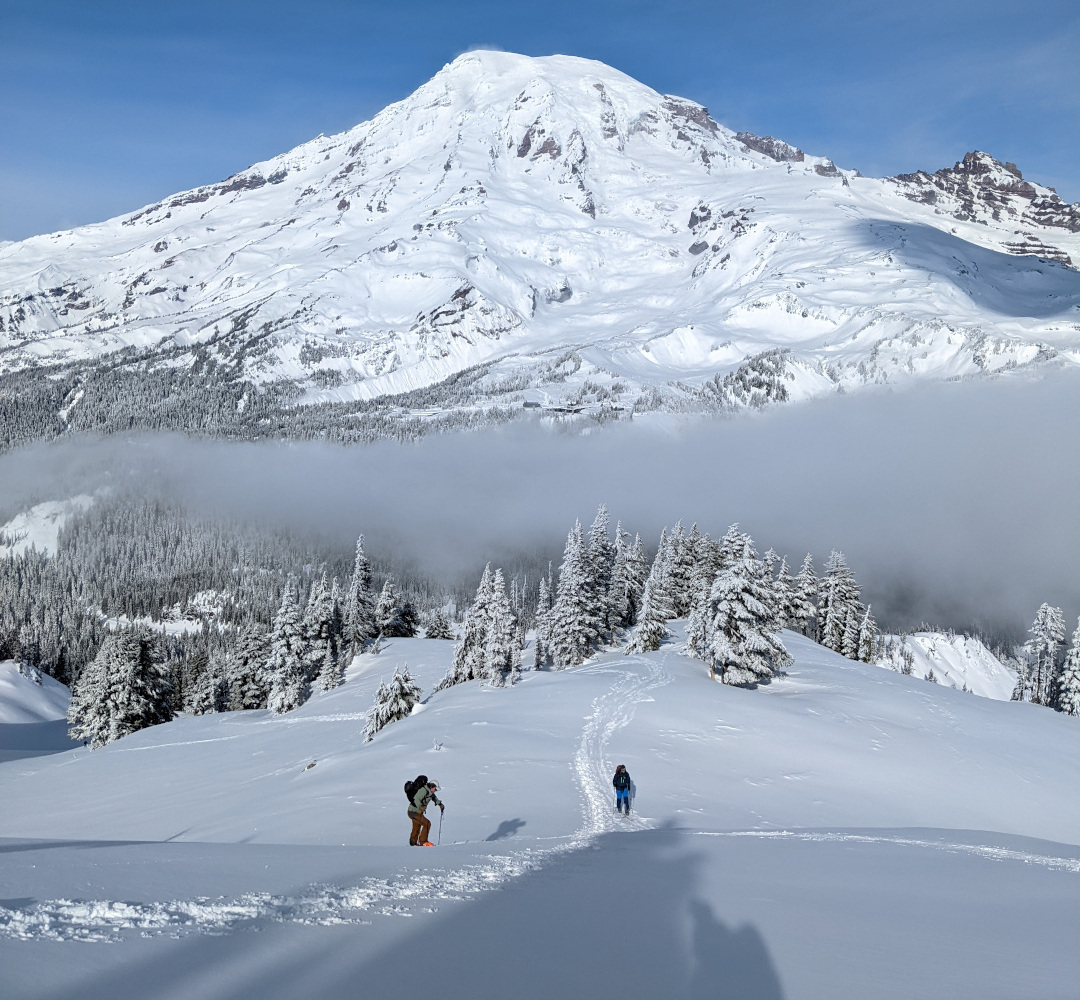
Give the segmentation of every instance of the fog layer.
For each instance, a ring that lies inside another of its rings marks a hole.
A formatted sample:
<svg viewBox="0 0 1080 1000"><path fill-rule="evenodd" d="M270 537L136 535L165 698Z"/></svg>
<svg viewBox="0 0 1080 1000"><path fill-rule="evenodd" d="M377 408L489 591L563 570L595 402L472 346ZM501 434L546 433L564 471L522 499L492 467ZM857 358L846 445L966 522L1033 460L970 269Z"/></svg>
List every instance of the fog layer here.
<svg viewBox="0 0 1080 1000"><path fill-rule="evenodd" d="M1064 606L1074 622L1080 602L1080 379L1063 373L1051 379L948 384L904 392L874 391L723 421L649 417L575 437L534 421L482 433L435 436L410 446L386 443L350 448L313 444L261 444L200 441L174 436L72 441L26 448L0 458L0 515L110 483L168 495L200 511L250 518L319 535L348 546L362 530L376 549L449 578L520 550L558 556L568 526L578 517L587 525L601 502L652 547L663 524L695 522L715 536L736 520L764 548L772 546L796 563L810 550L820 568L832 547L844 551L884 624L912 626L923 620L959 626L975 621L1027 625L1042 601Z"/></svg>

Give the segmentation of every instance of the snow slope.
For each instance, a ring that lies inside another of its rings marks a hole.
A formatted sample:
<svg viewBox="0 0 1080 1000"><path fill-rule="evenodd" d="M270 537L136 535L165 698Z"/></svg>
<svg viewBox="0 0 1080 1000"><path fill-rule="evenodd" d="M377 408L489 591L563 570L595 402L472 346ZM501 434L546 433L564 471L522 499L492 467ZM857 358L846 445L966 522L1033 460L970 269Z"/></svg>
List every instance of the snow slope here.
<svg viewBox="0 0 1080 1000"><path fill-rule="evenodd" d="M402 966L424 953L418 982L447 998L519 996L960 997L1074 997L1080 962L1072 945L1080 925L1080 806L1072 792L1080 775L1080 729L1074 721L1026 704L995 702L845 660L799 636L784 633L797 662L788 677L755 692L709 682L703 666L676 653L679 637L653 655L605 654L570 672L529 674L509 691L463 685L430 697L420 711L363 743L363 717L377 684L404 661L428 692L450 663L452 643L398 639L355 662L344 686L279 719L260 712L177 719L91 753L82 749L0 766L5 808L0 816L0 982L13 997L341 997L400 989ZM439 850L409 849L401 782L421 770L440 781L448 804ZM635 817L623 820L612 812L610 777L616 763L626 763L635 781ZM120 942L111 948L72 946L75 939Z"/></svg>
<svg viewBox="0 0 1080 1000"><path fill-rule="evenodd" d="M477 388L482 396L575 406L629 405L646 392L747 402L706 383L765 350L790 350L778 383L792 399L875 383L962 376L1049 362L1075 364L1080 356L1080 210L984 153L973 153L949 170L873 180L777 141L727 130L691 101L659 94L602 63L564 56L532 58L501 52L467 52L406 99L341 135L320 137L214 185L182 193L125 217L0 248L0 371L83 363L131 347L161 367L265 384L289 379L308 402L364 400L432 385L475 365L491 364ZM57 406L64 422L83 397L75 388Z"/></svg>
<svg viewBox="0 0 1080 1000"><path fill-rule="evenodd" d="M67 707L70 700L70 693L67 687L54 679L31 668L24 672L14 660L2 660L0 664L0 724L48 722L66 718Z"/></svg>
<svg viewBox="0 0 1080 1000"><path fill-rule="evenodd" d="M49 676L11 660L0 661L0 762L18 760L55 753L75 746L67 736L66 715L71 693L67 687Z"/></svg>
<svg viewBox="0 0 1080 1000"><path fill-rule="evenodd" d="M45 555L55 554L59 533L69 515L85 512L92 504L94 498L84 493L66 500L42 502L19 514L0 527L0 558L19 555L33 547Z"/></svg>
<svg viewBox="0 0 1080 1000"><path fill-rule="evenodd" d="M949 633L931 631L899 636L881 635L881 641L886 644L893 643L896 649L893 657L880 661L880 665L895 669L900 669L899 650L901 646L910 652L912 675L925 679L932 673L937 683L959 690L965 690L976 695L1005 701L1010 700L1017 683L1017 673L1005 665L977 638Z"/></svg>

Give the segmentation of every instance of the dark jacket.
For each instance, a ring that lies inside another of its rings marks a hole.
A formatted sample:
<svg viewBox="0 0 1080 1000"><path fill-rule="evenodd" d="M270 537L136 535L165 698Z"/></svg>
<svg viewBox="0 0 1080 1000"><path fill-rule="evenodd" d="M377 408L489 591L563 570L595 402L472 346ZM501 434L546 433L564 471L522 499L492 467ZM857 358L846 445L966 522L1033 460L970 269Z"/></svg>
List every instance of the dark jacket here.
<svg viewBox="0 0 1080 1000"><path fill-rule="evenodd" d="M616 771L613 780L613 785L615 789L620 791L629 789L631 785L631 779L628 771L624 768Z"/></svg>

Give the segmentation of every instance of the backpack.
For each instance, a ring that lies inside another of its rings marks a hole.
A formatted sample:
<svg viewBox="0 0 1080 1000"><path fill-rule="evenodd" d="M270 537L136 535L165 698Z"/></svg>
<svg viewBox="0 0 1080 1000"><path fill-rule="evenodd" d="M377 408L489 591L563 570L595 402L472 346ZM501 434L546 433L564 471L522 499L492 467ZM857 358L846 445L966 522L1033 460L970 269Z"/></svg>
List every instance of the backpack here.
<svg viewBox="0 0 1080 1000"><path fill-rule="evenodd" d="M421 786L427 784L427 780L426 776L420 775L416 779L404 782L404 790L410 805L413 805L414 796Z"/></svg>

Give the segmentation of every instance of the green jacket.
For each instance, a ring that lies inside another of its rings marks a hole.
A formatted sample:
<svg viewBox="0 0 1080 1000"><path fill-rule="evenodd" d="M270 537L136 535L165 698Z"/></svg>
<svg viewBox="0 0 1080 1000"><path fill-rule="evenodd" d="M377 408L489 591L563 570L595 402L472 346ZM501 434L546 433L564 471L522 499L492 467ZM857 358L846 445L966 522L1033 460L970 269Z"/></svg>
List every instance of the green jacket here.
<svg viewBox="0 0 1080 1000"><path fill-rule="evenodd" d="M408 808L408 813L415 813L424 814L426 808L429 803L433 803L439 806L443 805L434 793L427 785L423 785L414 795L412 804Z"/></svg>

